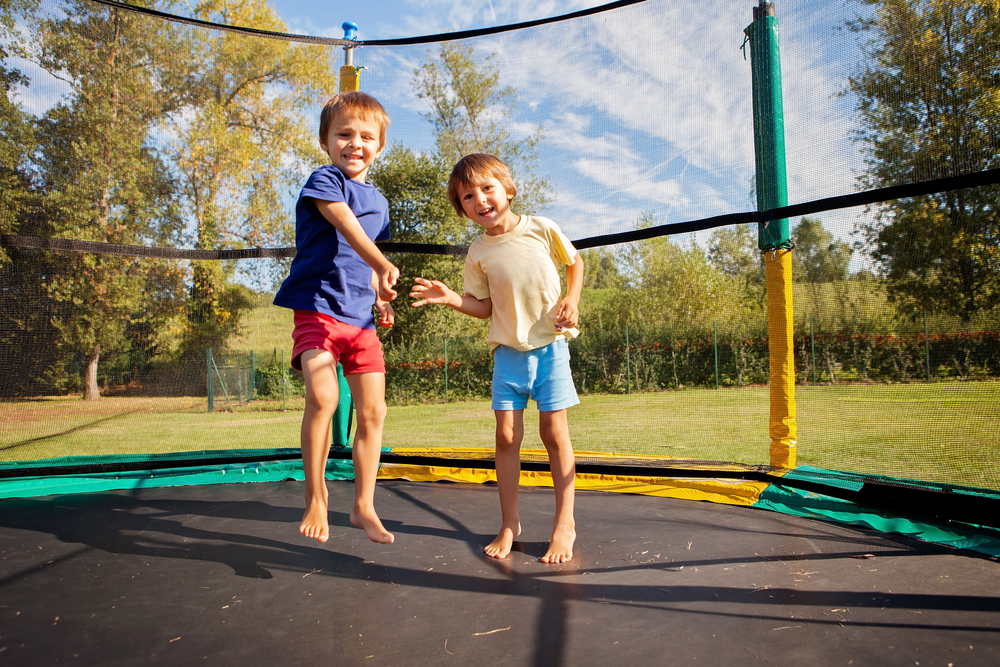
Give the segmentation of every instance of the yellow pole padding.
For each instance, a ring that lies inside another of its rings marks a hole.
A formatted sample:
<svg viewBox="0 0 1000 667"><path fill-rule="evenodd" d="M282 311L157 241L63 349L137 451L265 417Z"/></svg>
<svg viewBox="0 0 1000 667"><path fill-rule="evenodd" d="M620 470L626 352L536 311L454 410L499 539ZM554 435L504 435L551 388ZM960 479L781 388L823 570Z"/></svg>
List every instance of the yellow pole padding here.
<svg viewBox="0 0 1000 667"><path fill-rule="evenodd" d="M339 92L343 92L358 91L360 83L359 68L352 65L344 65L340 68L339 81Z"/></svg>
<svg viewBox="0 0 1000 667"><path fill-rule="evenodd" d="M770 378L770 416L769 425L771 466L791 468L796 466L797 424L796 415L793 325L792 251L780 249L773 252L764 252L766 273L769 319Z"/></svg>

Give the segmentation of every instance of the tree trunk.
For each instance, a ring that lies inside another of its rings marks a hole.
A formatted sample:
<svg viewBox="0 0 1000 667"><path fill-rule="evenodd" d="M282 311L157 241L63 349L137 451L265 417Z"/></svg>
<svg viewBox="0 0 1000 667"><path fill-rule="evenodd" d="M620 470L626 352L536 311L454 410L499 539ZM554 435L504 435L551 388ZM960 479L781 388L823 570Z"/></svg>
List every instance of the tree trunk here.
<svg viewBox="0 0 1000 667"><path fill-rule="evenodd" d="M88 358L85 376L85 383L84 400L90 401L100 399L100 393L97 380L97 373L100 354L100 344L95 344L91 354Z"/></svg>

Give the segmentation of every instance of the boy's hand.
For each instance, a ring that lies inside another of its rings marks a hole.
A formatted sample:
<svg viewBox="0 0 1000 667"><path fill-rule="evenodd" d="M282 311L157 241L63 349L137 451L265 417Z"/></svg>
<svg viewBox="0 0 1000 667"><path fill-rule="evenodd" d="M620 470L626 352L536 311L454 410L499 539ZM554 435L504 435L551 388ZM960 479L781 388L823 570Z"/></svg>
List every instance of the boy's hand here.
<svg viewBox="0 0 1000 667"><path fill-rule="evenodd" d="M377 288L378 292L378 296L381 301L390 302L396 298L397 293L393 288L396 284L400 273L398 268L391 263L387 263L388 265L377 272L378 284Z"/></svg>
<svg viewBox="0 0 1000 667"><path fill-rule="evenodd" d="M579 318L579 313L578 304L573 300L567 297L560 301L554 321L554 325L557 331L573 328L577 326Z"/></svg>
<svg viewBox="0 0 1000 667"><path fill-rule="evenodd" d="M410 304L414 307L418 307L429 304L455 305L461 303L461 298L452 290L443 283L435 280L427 280L419 277L414 279L416 284L411 288L409 296L413 298L420 299Z"/></svg>
<svg viewBox="0 0 1000 667"><path fill-rule="evenodd" d="M383 328L390 328L394 323L394 310L388 302L380 300L376 300L375 307L380 315L378 322Z"/></svg>

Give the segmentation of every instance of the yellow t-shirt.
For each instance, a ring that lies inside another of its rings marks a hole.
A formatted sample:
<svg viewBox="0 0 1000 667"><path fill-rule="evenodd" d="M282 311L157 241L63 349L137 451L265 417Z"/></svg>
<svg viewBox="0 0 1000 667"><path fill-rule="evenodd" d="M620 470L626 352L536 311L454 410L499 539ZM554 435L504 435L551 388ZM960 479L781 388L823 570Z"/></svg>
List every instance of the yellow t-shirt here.
<svg viewBox="0 0 1000 667"><path fill-rule="evenodd" d="M550 219L534 216L521 216L519 222L511 231L499 236L480 235L471 245L466 260L464 274L464 292L480 300L490 298L493 305L488 338L492 352L500 344L522 351L541 348L561 338L575 338L580 332L576 328L557 331L553 323L562 294L556 262L571 266L575 262L576 250L570 241Z"/></svg>

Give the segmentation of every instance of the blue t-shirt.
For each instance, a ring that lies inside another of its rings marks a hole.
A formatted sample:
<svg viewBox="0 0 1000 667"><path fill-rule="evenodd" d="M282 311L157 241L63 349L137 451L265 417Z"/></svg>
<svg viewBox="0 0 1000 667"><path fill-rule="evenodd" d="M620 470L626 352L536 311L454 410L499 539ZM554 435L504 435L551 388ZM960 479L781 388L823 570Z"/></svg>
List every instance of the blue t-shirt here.
<svg viewBox="0 0 1000 667"><path fill-rule="evenodd" d="M357 253L336 229L318 210L314 201L345 202L357 218L367 236L375 241L390 239L388 204L384 196L372 185L349 178L333 165L326 165L314 171L303 187L296 205L296 255L292 262L289 275L283 282L274 299L274 304L292 309L314 311L328 315L342 322L367 329L375 329L375 321L372 310L376 294L371 284L372 269Z"/></svg>

